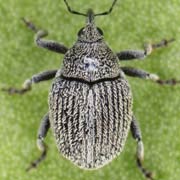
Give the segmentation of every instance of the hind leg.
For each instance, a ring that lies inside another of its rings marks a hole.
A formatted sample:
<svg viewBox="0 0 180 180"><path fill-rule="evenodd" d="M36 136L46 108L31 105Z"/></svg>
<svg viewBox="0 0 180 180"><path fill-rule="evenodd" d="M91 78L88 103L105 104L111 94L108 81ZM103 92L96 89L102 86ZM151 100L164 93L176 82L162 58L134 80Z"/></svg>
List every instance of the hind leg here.
<svg viewBox="0 0 180 180"><path fill-rule="evenodd" d="M136 157L137 165L138 167L147 179L153 180L153 176L151 172L145 168L144 168L143 164L144 156L144 148L142 140L141 131L137 121L136 120L134 116L133 117L131 124L131 130L133 138L137 141L137 148Z"/></svg>
<svg viewBox="0 0 180 180"><path fill-rule="evenodd" d="M49 117L49 113L47 113L43 118L42 120L38 131L37 144L38 149L41 151L41 154L39 158L38 158L30 164L30 166L25 170L28 171L32 169L35 168L39 165L40 161L41 162L45 159L47 152L47 147L45 143L44 144L44 139L46 136L50 126Z"/></svg>

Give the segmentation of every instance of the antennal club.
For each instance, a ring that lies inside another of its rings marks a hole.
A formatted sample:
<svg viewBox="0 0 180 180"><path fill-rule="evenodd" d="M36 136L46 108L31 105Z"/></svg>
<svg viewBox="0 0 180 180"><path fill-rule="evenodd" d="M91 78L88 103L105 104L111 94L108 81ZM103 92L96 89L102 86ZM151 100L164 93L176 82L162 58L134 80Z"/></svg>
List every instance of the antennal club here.
<svg viewBox="0 0 180 180"><path fill-rule="evenodd" d="M101 13L94 14L94 16L96 16L107 15L111 13L117 1L118 0L114 0L109 10ZM68 0L64 0L65 3L69 12L73 14L85 16L87 16L87 14L78 12L73 10L72 10L67 1Z"/></svg>

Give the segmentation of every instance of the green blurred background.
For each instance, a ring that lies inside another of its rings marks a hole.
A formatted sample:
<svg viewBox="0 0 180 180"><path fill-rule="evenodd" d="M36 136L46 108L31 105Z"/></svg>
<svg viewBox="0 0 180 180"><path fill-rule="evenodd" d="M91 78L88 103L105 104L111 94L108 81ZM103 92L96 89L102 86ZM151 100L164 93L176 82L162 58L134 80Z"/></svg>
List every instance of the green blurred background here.
<svg viewBox="0 0 180 180"><path fill-rule="evenodd" d="M8 96L6 93L0 92L0 179L5 180L42 180L46 179L51 180L111 180L143 180L144 178L137 168L135 161L136 142L132 138L130 132L124 150L119 157L103 168L95 171L85 171L75 167L72 163L60 156L57 150L51 130L46 139L49 149L48 155L45 161L36 170L26 173L24 168L40 154L36 147L36 134L41 119L48 109L47 98L51 81L33 86L33 90L25 95ZM24 80L39 72L50 69L55 69L61 66L63 57L64 56L36 47L33 41L33 33L26 28L19 18L25 17L31 20L40 27L48 30L49 34L48 39L53 39L63 43L69 47L76 41L76 35L79 29L84 25L85 21L84 17L72 15L66 9L64 2L61 0L38 0L34 1L30 0L0 0L0 88L12 86L20 87ZM175 42L166 48L160 49L154 52L145 61L140 61L122 62L122 64L144 69L152 73L156 73L165 80L171 77L180 79L180 0L174 0L168 1L162 0L119 0L113 12L108 16L98 17L96 21L97 25L103 29L106 41L115 52L126 49L141 49L144 42L158 42L164 38L176 38ZM134 78L128 78L131 85L134 97L134 112L141 126L145 149L145 166L152 170L155 174L157 180L180 180L180 108L180 85L176 86L160 86L152 82ZM94 7L94 12L101 12L109 8L111 0L98 1L93 0L89 2L85 0L68 1L75 10L84 12L90 7Z"/></svg>

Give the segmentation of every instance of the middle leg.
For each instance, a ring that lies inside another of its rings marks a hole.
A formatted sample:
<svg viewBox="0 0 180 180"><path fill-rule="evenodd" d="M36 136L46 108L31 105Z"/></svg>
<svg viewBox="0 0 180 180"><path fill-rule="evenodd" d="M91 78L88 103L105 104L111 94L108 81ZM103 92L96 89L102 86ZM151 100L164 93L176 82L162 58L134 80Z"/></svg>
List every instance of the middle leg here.
<svg viewBox="0 0 180 180"><path fill-rule="evenodd" d="M153 81L161 85L175 85L179 83L180 83L180 80L176 80L172 78L173 79L164 80L160 79L158 75L150 73L147 72L142 70L130 67L121 67L121 70L127 75L132 77L136 77L144 79L148 79Z"/></svg>
<svg viewBox="0 0 180 180"><path fill-rule="evenodd" d="M3 88L0 90L5 91L12 95L13 94L21 94L21 95L31 90L32 84L42 82L40 81L44 81L54 78L57 72L57 70L48 70L50 71L45 71L41 73L34 75L29 79L25 80L23 84L21 89L17 89L12 87L8 88Z"/></svg>

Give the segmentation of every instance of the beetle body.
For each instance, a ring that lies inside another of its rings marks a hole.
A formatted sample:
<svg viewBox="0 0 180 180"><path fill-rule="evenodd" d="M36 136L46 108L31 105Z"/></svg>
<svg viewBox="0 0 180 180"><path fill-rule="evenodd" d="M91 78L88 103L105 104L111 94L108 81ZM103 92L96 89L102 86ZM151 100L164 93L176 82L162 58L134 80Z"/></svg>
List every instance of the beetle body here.
<svg viewBox="0 0 180 180"><path fill-rule="evenodd" d="M92 11L89 11L87 25L78 32L78 39L74 46L68 50L64 57L63 66L62 70L59 70L53 83L49 96L49 109L50 121L55 137L58 148L61 154L78 166L85 169L95 169L104 166L121 152L126 140L132 118L132 98L130 88L118 64L118 58L104 42L101 30L94 25Z"/></svg>
<svg viewBox="0 0 180 180"><path fill-rule="evenodd" d="M26 170L28 171L36 167L39 163L45 159L47 152L47 147L44 141L50 126L53 131L58 149L61 154L79 167L85 169L96 169L105 165L115 158L122 150L126 141L127 136L130 128L133 137L137 143L136 158L137 166L147 179L154 180L152 172L147 169L143 166L144 154L144 149L140 127L136 118L132 111L132 95L130 87L124 75L151 80L161 85L174 85L180 82L174 79L162 80L158 75L147 72L143 70L127 66L119 66L118 61L123 60L143 59L155 49L166 46L175 39L163 40L159 43L155 44L147 44L143 50L127 50L114 53L104 41L102 30L95 25L94 20L94 16L109 15L118 0L114 0L108 11L94 14L92 10L88 10L86 14L72 10L67 1L68 0L64 0L68 10L70 13L87 17L86 26L81 29L78 33L78 38L75 44L70 48L60 43L42 39L48 34L47 31L38 29L32 22L22 18L27 27L36 33L35 40L38 46L64 55L63 65L62 69L48 70L34 75L29 79L25 80L21 89L11 88L1 90L6 91L10 94L23 94L31 90L32 84L47 80L54 79L49 95L49 110L42 119L37 134L37 145L41 153L40 157L33 161Z"/></svg>

